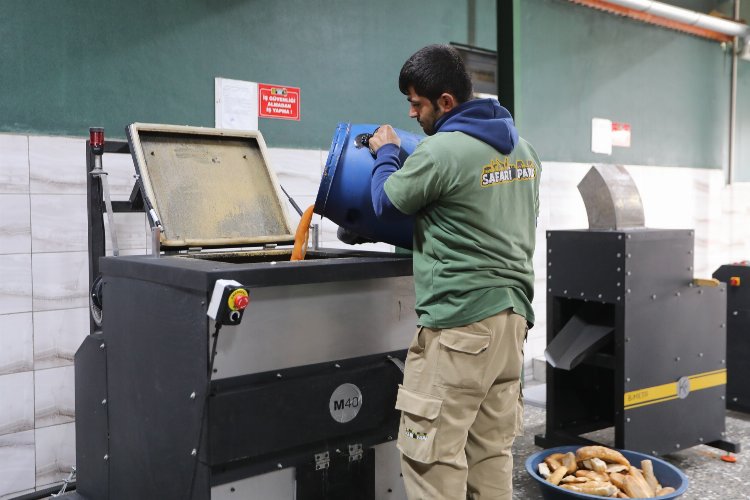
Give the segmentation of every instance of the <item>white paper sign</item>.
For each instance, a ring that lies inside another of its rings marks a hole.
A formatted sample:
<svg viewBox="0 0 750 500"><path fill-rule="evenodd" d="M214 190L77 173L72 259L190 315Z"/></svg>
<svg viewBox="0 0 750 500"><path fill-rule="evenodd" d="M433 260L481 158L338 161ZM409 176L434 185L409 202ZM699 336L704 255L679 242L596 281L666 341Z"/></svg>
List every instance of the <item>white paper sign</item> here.
<svg viewBox="0 0 750 500"><path fill-rule="evenodd" d="M239 130L258 130L258 86L256 82L250 82L216 77L215 82L215 128L221 128Z"/></svg>
<svg viewBox="0 0 750 500"><path fill-rule="evenodd" d="M593 118L592 123L591 150L595 153L610 155L612 154L612 124L611 120L598 118Z"/></svg>

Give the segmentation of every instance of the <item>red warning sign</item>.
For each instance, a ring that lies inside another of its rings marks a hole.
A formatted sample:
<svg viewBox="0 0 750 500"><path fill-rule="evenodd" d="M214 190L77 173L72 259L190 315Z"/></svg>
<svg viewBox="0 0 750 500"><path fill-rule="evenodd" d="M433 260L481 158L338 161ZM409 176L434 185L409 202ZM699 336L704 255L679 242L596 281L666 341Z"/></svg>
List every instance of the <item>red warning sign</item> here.
<svg viewBox="0 0 750 500"><path fill-rule="evenodd" d="M294 120L300 120L300 88L258 83L259 112L257 116L265 118L272 118Z"/></svg>

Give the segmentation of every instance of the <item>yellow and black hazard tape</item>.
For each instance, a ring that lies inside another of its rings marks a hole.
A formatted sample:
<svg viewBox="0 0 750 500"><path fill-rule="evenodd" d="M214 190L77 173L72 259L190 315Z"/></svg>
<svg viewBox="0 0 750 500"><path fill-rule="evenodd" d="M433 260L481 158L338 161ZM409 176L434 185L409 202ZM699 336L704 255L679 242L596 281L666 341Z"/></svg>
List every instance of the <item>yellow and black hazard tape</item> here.
<svg viewBox="0 0 750 500"><path fill-rule="evenodd" d="M679 397L679 392L678 381L660 385L636 390L625 393L624 398L624 409L628 410L637 408L648 405L660 403L676 399ZM726 369L717 370L698 374L686 377L689 381L689 392L705 389L722 385L726 385L727 378Z"/></svg>

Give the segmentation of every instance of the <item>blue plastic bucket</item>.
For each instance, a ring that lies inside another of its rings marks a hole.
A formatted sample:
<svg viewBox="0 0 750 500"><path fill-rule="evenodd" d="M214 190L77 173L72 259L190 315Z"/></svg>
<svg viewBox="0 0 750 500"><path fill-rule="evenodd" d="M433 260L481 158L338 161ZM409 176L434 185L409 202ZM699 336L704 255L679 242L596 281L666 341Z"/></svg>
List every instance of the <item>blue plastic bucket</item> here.
<svg viewBox="0 0 750 500"><path fill-rule="evenodd" d="M648 459L652 461L654 475L663 487L671 487L675 489L674 493L658 497L659 500L670 500L680 496L686 492L689 482L687 476L674 466L663 460L646 454L625 450L619 450L631 464L639 468L642 460ZM543 498L547 500L592 499L600 499L604 497L575 492L554 485L543 478L538 471L538 466L549 454L574 452L581 446L562 446L541 451L530 456L525 463L527 472L536 480L541 490Z"/></svg>
<svg viewBox="0 0 750 500"><path fill-rule="evenodd" d="M331 220L340 226L371 240L388 243L403 248L412 248L413 230L413 217L400 221L382 221L377 218L372 207L370 190L372 169L374 164L374 159L367 145L368 137L377 129L378 125L340 123L335 131L315 203L315 212ZM403 162L413 151L422 137L402 130L395 129L401 140L400 158Z"/></svg>

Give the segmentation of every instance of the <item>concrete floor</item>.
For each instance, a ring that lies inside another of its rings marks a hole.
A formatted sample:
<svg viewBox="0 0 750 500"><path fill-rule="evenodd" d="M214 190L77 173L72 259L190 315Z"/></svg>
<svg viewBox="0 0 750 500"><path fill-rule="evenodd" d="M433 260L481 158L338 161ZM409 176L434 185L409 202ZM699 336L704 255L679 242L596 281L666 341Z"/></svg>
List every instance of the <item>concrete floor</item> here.
<svg viewBox="0 0 750 500"><path fill-rule="evenodd" d="M688 490L681 498L687 500L727 500L750 499L750 458L744 453L737 455L737 462L732 464L720 460L722 451L702 445L661 457L679 468L688 476L690 483ZM525 461L527 457L541 449L534 444L534 436L545 432L545 409L527 404L525 410L525 427L523 436L517 438L513 446L514 466L514 499L523 500L543 499L536 481L529 476L525 469ZM750 437L750 415L737 412L727 411L726 427L728 439L745 445Z"/></svg>

